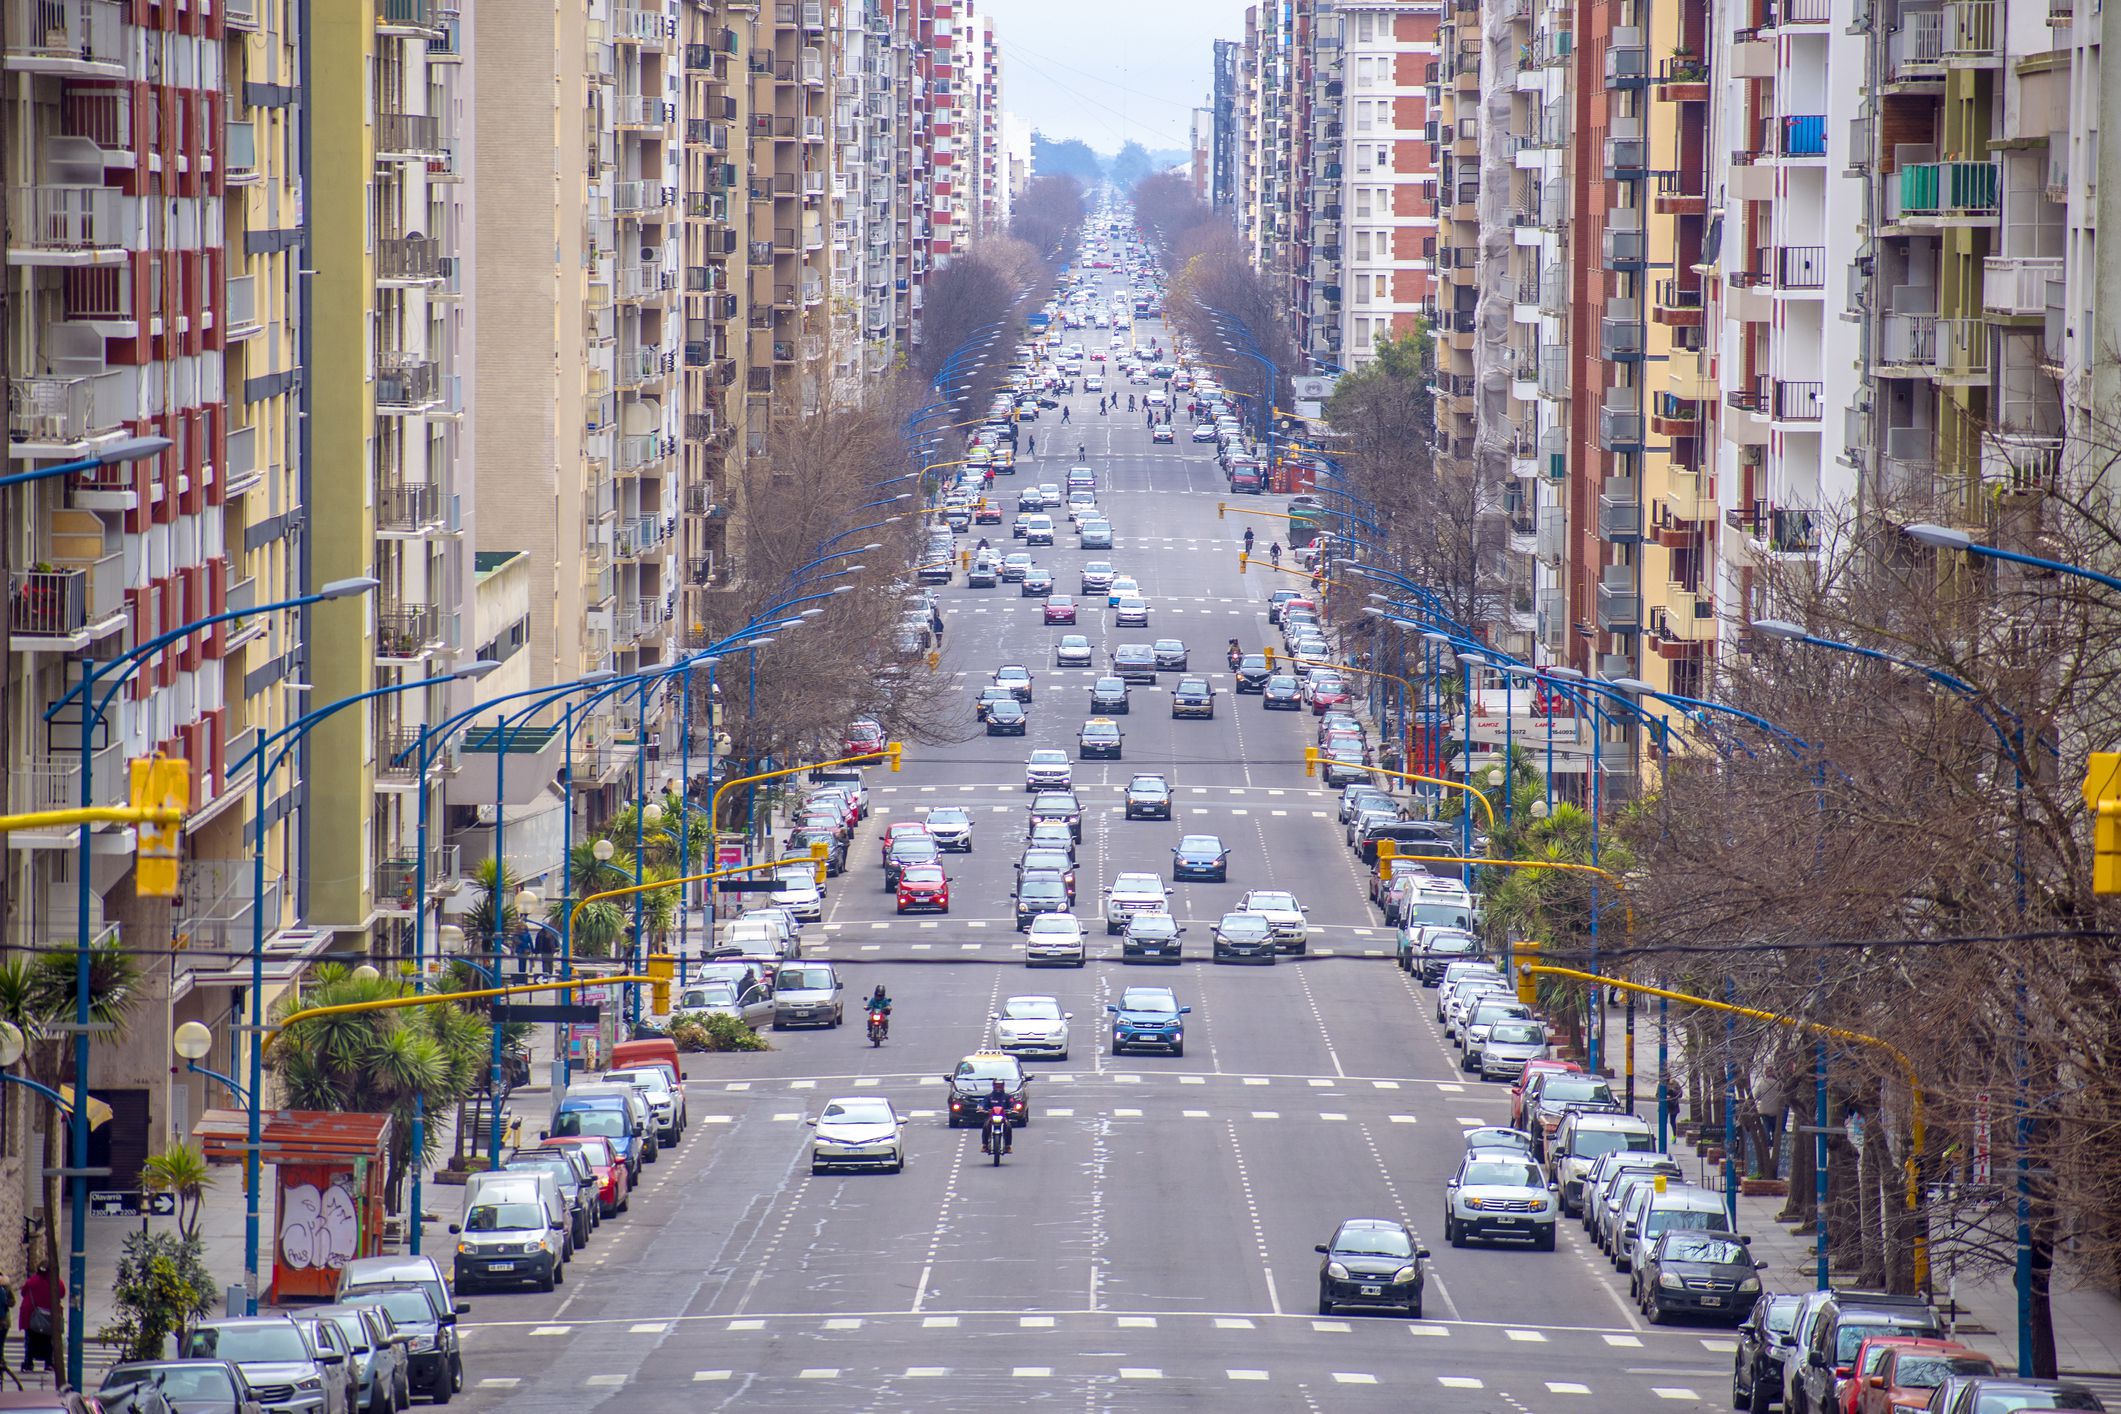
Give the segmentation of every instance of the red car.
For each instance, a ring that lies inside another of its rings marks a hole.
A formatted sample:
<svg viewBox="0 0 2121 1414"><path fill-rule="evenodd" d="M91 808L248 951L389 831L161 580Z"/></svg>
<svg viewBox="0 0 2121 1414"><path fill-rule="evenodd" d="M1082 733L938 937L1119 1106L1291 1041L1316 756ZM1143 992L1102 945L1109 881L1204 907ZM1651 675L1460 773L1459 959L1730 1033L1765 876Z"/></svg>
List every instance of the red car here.
<svg viewBox="0 0 2121 1414"><path fill-rule="evenodd" d="M1859 1354L1859 1368L1864 1374L1852 1414L1901 1414L1907 1410L1926 1409L1931 1392L1952 1375L1997 1373L1993 1360L1957 1342L1923 1339L1866 1340ZM1867 1358L1874 1344L1880 1346L1879 1359L1874 1363Z"/></svg>
<svg viewBox="0 0 2121 1414"><path fill-rule="evenodd" d="M1574 1061L1547 1059L1528 1061L1523 1071L1513 1083L1511 1091L1511 1126L1522 1130L1528 1120L1524 1110L1524 1096L1526 1087L1533 1076L1546 1071L1580 1072L1582 1067Z"/></svg>
<svg viewBox="0 0 2121 1414"><path fill-rule="evenodd" d="M630 1204L629 1172L625 1161L617 1155L607 1140L600 1137L578 1136L547 1138L542 1141L542 1148L574 1147L582 1150L599 1181L599 1204L603 1216L610 1216L626 1210Z"/></svg>
<svg viewBox="0 0 2121 1414"><path fill-rule="evenodd" d="M1000 525L1003 520L1002 508L998 502L982 498L976 505L973 518L976 525Z"/></svg>
<svg viewBox="0 0 2121 1414"><path fill-rule="evenodd" d="M865 719L855 722L848 728L843 738L841 755L846 756L857 756L881 751L887 742L881 724Z"/></svg>
<svg viewBox="0 0 2121 1414"><path fill-rule="evenodd" d="M1305 693L1314 714L1322 716L1330 709L1347 704L1351 699L1346 680L1336 674L1317 672L1312 674L1306 684Z"/></svg>
<svg viewBox="0 0 2121 1414"><path fill-rule="evenodd" d="M900 915L918 909L928 909L948 914L950 906L950 881L940 866L912 864L901 871L896 892L896 910Z"/></svg>
<svg viewBox="0 0 2121 1414"><path fill-rule="evenodd" d="M1044 603L1043 620L1046 625L1075 625L1077 621L1077 607L1073 595L1059 594L1048 596Z"/></svg>

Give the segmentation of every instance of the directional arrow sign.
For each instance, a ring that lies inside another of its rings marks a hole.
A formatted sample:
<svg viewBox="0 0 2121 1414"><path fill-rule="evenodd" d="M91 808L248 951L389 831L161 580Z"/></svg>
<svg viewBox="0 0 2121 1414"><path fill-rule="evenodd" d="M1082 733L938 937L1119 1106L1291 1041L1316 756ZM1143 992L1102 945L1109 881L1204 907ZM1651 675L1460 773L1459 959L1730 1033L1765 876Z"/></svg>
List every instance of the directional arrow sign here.
<svg viewBox="0 0 2121 1414"><path fill-rule="evenodd" d="M152 1192L144 1195L147 1209L150 1215L165 1217L175 1216L177 1210L177 1200L175 1194L164 1192Z"/></svg>

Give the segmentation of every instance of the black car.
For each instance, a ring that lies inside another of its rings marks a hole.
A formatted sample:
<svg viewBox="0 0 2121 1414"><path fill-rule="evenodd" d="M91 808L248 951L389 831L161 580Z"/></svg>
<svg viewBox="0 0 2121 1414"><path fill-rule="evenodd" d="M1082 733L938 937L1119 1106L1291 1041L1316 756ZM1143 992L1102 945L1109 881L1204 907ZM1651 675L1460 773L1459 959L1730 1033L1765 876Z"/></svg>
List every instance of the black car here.
<svg viewBox="0 0 2121 1414"><path fill-rule="evenodd" d="M1323 1256L1319 1276L1318 1314L1330 1317L1340 1304L1392 1308L1413 1319L1422 1316L1425 1262L1429 1255L1403 1224L1387 1219L1350 1219L1343 1222L1328 1243L1317 1245L1315 1250Z"/></svg>
<svg viewBox="0 0 2121 1414"><path fill-rule="evenodd" d="M1002 700L1019 701L1011 688L1000 684L990 684L983 688L975 701L975 717L977 721L985 722L993 703Z"/></svg>
<svg viewBox="0 0 2121 1414"><path fill-rule="evenodd" d="M1154 959L1177 964L1181 959L1181 938L1185 930L1169 912L1135 912L1128 915L1122 943L1122 962Z"/></svg>
<svg viewBox="0 0 2121 1414"><path fill-rule="evenodd" d="M808 853L814 843L823 843L826 847L827 873L831 877L843 873L847 863L847 842L834 830L799 829L790 839L791 852L799 855Z"/></svg>
<svg viewBox="0 0 2121 1414"><path fill-rule="evenodd" d="M1077 886L1077 865L1071 854L1063 848L1031 846L1025 849L1015 866L1019 879L1028 878L1037 873L1048 872L1061 879L1064 885L1069 906L1073 907Z"/></svg>
<svg viewBox="0 0 2121 1414"><path fill-rule="evenodd" d="M1188 651L1182 640L1167 639L1156 641L1151 647L1156 667L1162 671L1186 671L1189 663Z"/></svg>
<svg viewBox="0 0 2121 1414"><path fill-rule="evenodd" d="M1042 913L1063 913L1069 910L1069 899L1066 885L1061 875L1050 871L1030 871L1020 877L1014 902L1016 927L1020 932L1027 929L1032 918Z"/></svg>
<svg viewBox="0 0 2121 1414"><path fill-rule="evenodd" d="M1261 688L1262 706L1265 710L1301 711L1304 707L1300 685L1295 677L1285 674L1273 674L1267 678Z"/></svg>
<svg viewBox="0 0 2121 1414"><path fill-rule="evenodd" d="M397 1331L408 1336L411 1382L415 1391L441 1403L463 1384L462 1360L457 1331L458 1316L468 1312L468 1303L457 1301L451 1310L437 1311L426 1286L409 1284L361 1287L347 1294L339 1304L353 1306L370 1305L379 1306L389 1315Z"/></svg>
<svg viewBox="0 0 2121 1414"><path fill-rule="evenodd" d="M988 707L985 719L985 731L988 736L1006 735L1027 736L1028 714L1022 704L1012 698L992 702Z"/></svg>
<svg viewBox="0 0 2121 1414"><path fill-rule="evenodd" d="M1405 970L1417 972L1422 986L1435 986L1440 982L1446 968L1453 961L1478 960L1484 956L1483 944L1473 935L1456 929L1423 928L1402 929L1400 934L1401 962Z"/></svg>
<svg viewBox="0 0 2121 1414"><path fill-rule="evenodd" d="M1122 759L1122 734L1114 723L1102 719L1092 719L1084 724L1078 735L1078 759Z"/></svg>
<svg viewBox="0 0 2121 1414"><path fill-rule="evenodd" d="M1663 1231L1642 1258L1633 1264L1630 1279L1639 1308L1652 1324L1662 1324L1669 1316L1699 1315L1727 1321L1745 1319L1761 1288L1757 1272L1766 1266L1752 1257L1746 1238L1722 1232L1689 1229Z"/></svg>
<svg viewBox="0 0 2121 1414"><path fill-rule="evenodd" d="M885 891L896 891L900 874L906 866L913 864L941 864L941 850L933 838L924 834L902 834L894 838L883 856L883 883Z"/></svg>
<svg viewBox="0 0 2121 1414"><path fill-rule="evenodd" d="M194 1414L260 1414L262 1403L237 1366L229 1361L201 1359L130 1361L107 1370L95 1395L105 1414ZM63 1407L56 1399L51 1408Z"/></svg>
<svg viewBox="0 0 2121 1414"><path fill-rule="evenodd" d="M946 1088L946 1115L949 1128L981 1123L986 1096L991 1093L994 1080L1000 1079L1009 1100L1012 1125L1020 1127L1029 1124L1027 1088L1028 1077L1016 1057L995 1051L980 1051L966 1057L958 1063L953 1072L943 1077Z"/></svg>
<svg viewBox="0 0 2121 1414"><path fill-rule="evenodd" d="M1169 785L1161 775L1136 775L1129 782L1125 792L1123 815L1125 819L1161 819L1168 820L1172 818L1172 793Z"/></svg>
<svg viewBox="0 0 2121 1414"><path fill-rule="evenodd" d="M1127 685L1121 678L1108 676L1096 679L1093 683L1090 696L1090 710L1097 715L1118 715L1130 713L1130 700Z"/></svg>
<svg viewBox="0 0 2121 1414"><path fill-rule="evenodd" d="M1187 835L1173 849L1173 880L1201 879L1219 882L1227 882L1229 851L1218 837L1211 835Z"/></svg>
<svg viewBox="0 0 2121 1414"><path fill-rule="evenodd" d="M1171 717L1176 718L1187 717L1213 719L1215 706L1213 690L1204 678L1187 677L1179 680L1172 692Z"/></svg>
<svg viewBox="0 0 2121 1414"><path fill-rule="evenodd" d="M1053 575L1047 570L1035 569L1026 573L1020 585L1020 597L1045 597L1052 592L1054 585Z"/></svg>
<svg viewBox="0 0 2121 1414"><path fill-rule="evenodd" d="M1148 644L1121 644L1113 653L1113 673L1124 683L1153 683L1157 681L1157 668L1153 649Z"/></svg>
<svg viewBox="0 0 2121 1414"><path fill-rule="evenodd" d="M1773 1294L1760 1296L1738 1327L1738 1347L1734 1361L1732 1407L1765 1414L1772 1404L1779 1402L1784 1384L1784 1363L1791 1349L1791 1334L1800 1299L1793 1295Z"/></svg>
<svg viewBox="0 0 2121 1414"><path fill-rule="evenodd" d="M1265 915L1246 911L1225 913L1214 926L1210 960L1217 962L1248 960L1269 966L1276 965L1279 950L1271 924Z"/></svg>
<svg viewBox="0 0 2121 1414"><path fill-rule="evenodd" d="M1264 654L1255 654L1242 655L1235 676L1235 691L1239 693L1260 693L1273 673Z"/></svg>
<svg viewBox="0 0 2121 1414"><path fill-rule="evenodd" d="M1043 791L1035 794L1028 807L1029 824L1034 825L1042 821L1058 821L1067 825L1073 839L1079 842L1082 837L1082 806L1074 793L1066 791Z"/></svg>
<svg viewBox="0 0 2121 1414"><path fill-rule="evenodd" d="M980 588L995 588L999 578L998 564L988 558L975 561L968 571L967 578L967 587Z"/></svg>

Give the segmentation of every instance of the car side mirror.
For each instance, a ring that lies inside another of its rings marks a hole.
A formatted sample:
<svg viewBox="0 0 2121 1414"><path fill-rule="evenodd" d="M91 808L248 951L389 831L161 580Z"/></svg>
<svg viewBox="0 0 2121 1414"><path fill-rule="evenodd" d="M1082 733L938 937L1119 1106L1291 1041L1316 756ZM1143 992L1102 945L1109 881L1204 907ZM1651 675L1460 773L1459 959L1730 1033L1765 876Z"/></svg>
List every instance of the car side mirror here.
<svg viewBox="0 0 2121 1414"><path fill-rule="evenodd" d="M1330 1250L1328 1244L1316 1244L1314 1250L1320 1254L1328 1254Z"/></svg>
<svg viewBox="0 0 2121 1414"><path fill-rule="evenodd" d="M318 1364L328 1366L334 1366L344 1363L346 1357L341 1353L329 1351L319 1352L317 1359Z"/></svg>
<svg viewBox="0 0 2121 1414"><path fill-rule="evenodd" d="M449 1235L457 1235L461 1234L462 1230L461 1226L457 1224L450 1224L447 1229Z"/></svg>
<svg viewBox="0 0 2121 1414"><path fill-rule="evenodd" d="M538 1138L542 1141L549 1137L547 1131L539 1131Z"/></svg>
<svg viewBox="0 0 2121 1414"><path fill-rule="evenodd" d="M550 1222L549 1226L552 1231L565 1231L569 1224L564 1220L557 1219Z"/></svg>
<svg viewBox="0 0 2121 1414"><path fill-rule="evenodd" d="M1418 1247L1415 1252L1416 1260L1428 1260L1431 1256L1431 1250L1425 1247Z"/></svg>
<svg viewBox="0 0 2121 1414"><path fill-rule="evenodd" d="M1074 1015L1072 1012L1064 1012L1063 1017L1064 1020L1072 1020Z"/></svg>
<svg viewBox="0 0 2121 1414"><path fill-rule="evenodd" d="M1763 1261L1756 1261L1753 1268L1757 1271L1765 1271L1769 1269L1769 1264Z"/></svg>
<svg viewBox="0 0 2121 1414"><path fill-rule="evenodd" d="M1883 1376L1875 1374L1868 1377L1868 1384L1870 1388L1882 1390L1886 1387L1886 1382Z"/></svg>

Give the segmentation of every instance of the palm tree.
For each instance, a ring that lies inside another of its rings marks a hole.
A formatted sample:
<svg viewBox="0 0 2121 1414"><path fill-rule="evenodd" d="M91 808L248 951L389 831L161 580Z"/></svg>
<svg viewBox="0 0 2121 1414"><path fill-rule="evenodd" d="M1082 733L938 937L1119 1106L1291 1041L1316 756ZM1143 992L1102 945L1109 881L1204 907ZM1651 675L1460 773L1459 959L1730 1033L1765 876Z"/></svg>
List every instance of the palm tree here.
<svg viewBox="0 0 2121 1414"><path fill-rule="evenodd" d="M674 884L668 887L649 889L641 895L642 905L643 932L652 946L660 946L674 928L681 897L681 886ZM680 877L669 865L654 865L644 871L644 882L653 883Z"/></svg>
<svg viewBox="0 0 2121 1414"><path fill-rule="evenodd" d="M522 925L514 901L519 882L513 872L507 869L502 861L489 857L479 862L474 875L474 885L477 895L471 908L466 912L464 926L467 937L478 949L497 951Z"/></svg>
<svg viewBox="0 0 2121 1414"><path fill-rule="evenodd" d="M600 861L594 856L595 840L576 844L570 849L567 887L570 898L580 900L606 890L623 887L632 882L632 859L622 851L616 852L609 861Z"/></svg>
<svg viewBox="0 0 2121 1414"><path fill-rule="evenodd" d="M608 956L613 943L626 931L630 924L631 912L615 900L600 900L583 905L576 915L571 930L570 947L575 956L595 958Z"/></svg>
<svg viewBox="0 0 2121 1414"><path fill-rule="evenodd" d="M205 1190L214 1183L214 1174L202 1153L181 1142L148 1158L142 1166L141 1187L148 1192L172 1192L178 1204L178 1227L181 1238L189 1244L199 1236L199 1210Z"/></svg>
<svg viewBox="0 0 2121 1414"><path fill-rule="evenodd" d="M431 1164L438 1149L439 1124L426 1128L419 1152L411 1150L411 1119L416 1098L427 1113L439 1115L474 1093L484 1072L492 1040L488 1021L454 1003L438 1002L426 1006L312 1017L281 1029L267 1057L292 1108L392 1115L389 1184L393 1211L404 1178L412 1163ZM412 995L413 981L398 977L362 978L335 964L318 967L313 982L301 996L284 995L274 1008L276 1022L301 1009Z"/></svg>

